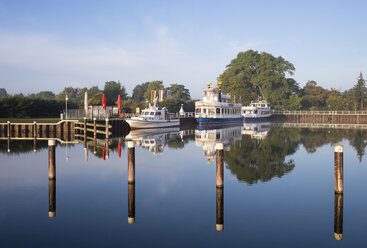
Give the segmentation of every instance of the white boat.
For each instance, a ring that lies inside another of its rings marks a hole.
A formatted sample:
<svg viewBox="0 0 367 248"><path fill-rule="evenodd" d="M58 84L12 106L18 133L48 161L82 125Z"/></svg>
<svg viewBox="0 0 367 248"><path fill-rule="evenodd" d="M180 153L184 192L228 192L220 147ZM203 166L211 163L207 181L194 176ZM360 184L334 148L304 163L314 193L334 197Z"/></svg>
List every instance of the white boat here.
<svg viewBox="0 0 367 248"><path fill-rule="evenodd" d="M126 141L133 141L137 146L141 146L142 148L146 148L150 151L155 155L159 155L167 145L169 140L180 138L180 134L179 127L169 127L171 128L148 129L144 129L134 130L129 133L125 138Z"/></svg>
<svg viewBox="0 0 367 248"><path fill-rule="evenodd" d="M242 116L244 117L244 121L253 121L269 119L271 115L271 109L269 104L267 101L259 100L254 100L256 101L251 101L250 105L242 107Z"/></svg>
<svg viewBox="0 0 367 248"><path fill-rule="evenodd" d="M242 139L241 130L241 124L236 125L223 128L197 129L195 131L195 145L203 148L205 157L207 157L209 164L211 161L215 161L216 147L215 149L217 143L223 143L224 151L229 151L231 142L239 141Z"/></svg>
<svg viewBox="0 0 367 248"><path fill-rule="evenodd" d="M254 122L248 123L244 122L243 125L242 134L245 135L250 135L251 137L251 139L255 139L260 140L265 139L268 134L269 130L270 132L271 123L269 122Z"/></svg>
<svg viewBox="0 0 367 248"><path fill-rule="evenodd" d="M201 101L195 102L195 117L199 125L211 125L226 124L231 123L242 122L241 109L242 105L239 103L230 103L230 95L221 93L221 82L218 82L218 86L212 86L208 82L208 89L204 91L204 95Z"/></svg>
<svg viewBox="0 0 367 248"><path fill-rule="evenodd" d="M131 129L131 130L138 129L157 128L176 127L180 125L179 119L175 118L174 118L169 114L167 109L165 108L159 108L154 105L155 106L149 106L149 108L142 110L141 114L137 117L131 117L130 119L126 119L126 122L130 125Z"/></svg>

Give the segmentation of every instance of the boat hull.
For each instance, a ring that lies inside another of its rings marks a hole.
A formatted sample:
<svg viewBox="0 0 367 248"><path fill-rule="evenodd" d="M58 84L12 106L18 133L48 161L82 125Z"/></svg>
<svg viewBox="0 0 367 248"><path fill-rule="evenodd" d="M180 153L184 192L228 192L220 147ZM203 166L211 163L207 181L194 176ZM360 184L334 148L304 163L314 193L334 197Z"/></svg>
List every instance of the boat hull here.
<svg viewBox="0 0 367 248"><path fill-rule="evenodd" d="M239 118L197 118L197 121L199 125L221 125L225 124L238 123L243 121L243 118L241 117L237 117Z"/></svg>
<svg viewBox="0 0 367 248"><path fill-rule="evenodd" d="M130 126L131 130L140 129L149 129L162 128L173 127L177 127L180 125L180 121L177 119L178 120L159 121L149 121L137 120L127 119L126 121Z"/></svg>
<svg viewBox="0 0 367 248"><path fill-rule="evenodd" d="M262 122L270 120L270 117L272 116L267 116L263 117L244 117L244 121L247 122Z"/></svg>

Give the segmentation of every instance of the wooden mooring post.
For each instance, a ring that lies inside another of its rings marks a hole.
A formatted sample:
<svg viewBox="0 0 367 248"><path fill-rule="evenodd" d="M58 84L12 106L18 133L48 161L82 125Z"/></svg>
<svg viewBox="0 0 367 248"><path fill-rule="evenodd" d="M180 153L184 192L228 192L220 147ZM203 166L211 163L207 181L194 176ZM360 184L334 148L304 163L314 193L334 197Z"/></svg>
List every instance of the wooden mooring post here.
<svg viewBox="0 0 367 248"><path fill-rule="evenodd" d="M10 139L11 135L11 122L9 121L7 121L7 135Z"/></svg>
<svg viewBox="0 0 367 248"><path fill-rule="evenodd" d="M342 240L343 238L343 194L344 190L343 183L343 146L341 145L335 145L334 148L334 184L335 193L334 200L334 239L337 240Z"/></svg>
<svg viewBox="0 0 367 248"><path fill-rule="evenodd" d="M49 167L48 165L49 171L49 179L55 179L56 172L55 163L56 163L55 158L56 160L55 152L56 148L55 150L56 143L55 140L50 140L52 139L48 140L48 149Z"/></svg>
<svg viewBox="0 0 367 248"><path fill-rule="evenodd" d="M49 160L48 158L49 164L48 162L49 172L49 217L52 218L56 216L56 158L55 154L56 150L55 148L56 144L55 140L48 140L48 146L49 150L48 154Z"/></svg>
<svg viewBox="0 0 367 248"><path fill-rule="evenodd" d="M133 183L129 183L128 186L128 223L131 224L135 223L135 184Z"/></svg>
<svg viewBox="0 0 367 248"><path fill-rule="evenodd" d="M106 143L106 158L110 157L109 156L109 120L107 117L105 120L106 128L105 126L106 135L105 133Z"/></svg>
<svg viewBox="0 0 367 248"><path fill-rule="evenodd" d="M134 183L135 183L135 151L134 142L132 141L128 141L128 182L129 184Z"/></svg>
<svg viewBox="0 0 367 248"><path fill-rule="evenodd" d="M223 187L224 183L223 176L224 169L223 168L223 162L224 156L223 147L223 143L217 143L215 149L216 147L216 186L219 187Z"/></svg>
<svg viewBox="0 0 367 248"><path fill-rule="evenodd" d="M37 150L37 123L35 120L33 123L33 129L34 145L34 152L38 151Z"/></svg>
<svg viewBox="0 0 367 248"><path fill-rule="evenodd" d="M97 135L96 122L96 118L93 118L93 144L94 148L93 153L95 154L97 153L96 149L97 143Z"/></svg>
<svg viewBox="0 0 367 248"><path fill-rule="evenodd" d="M337 146L334 146L334 173L335 193L340 194L344 193L343 192L343 146L339 145L335 145Z"/></svg>

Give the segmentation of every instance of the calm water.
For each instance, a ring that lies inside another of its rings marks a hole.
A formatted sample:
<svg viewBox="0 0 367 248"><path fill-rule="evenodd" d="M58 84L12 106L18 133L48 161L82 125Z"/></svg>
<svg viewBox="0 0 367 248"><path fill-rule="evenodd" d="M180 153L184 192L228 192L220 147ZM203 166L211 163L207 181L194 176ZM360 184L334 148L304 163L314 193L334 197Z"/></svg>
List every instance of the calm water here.
<svg viewBox="0 0 367 248"><path fill-rule="evenodd" d="M95 152L90 144L86 153L83 144L66 144L56 143L56 185L48 180L48 141L38 141L37 151L33 152L33 141L11 141L11 152L7 153L7 140L0 142L0 247L210 247L227 247L231 245L246 247L365 247L365 224L367 220L366 178L367 172L365 149L367 142L367 132L360 130L334 129L305 129L270 127L267 122L256 126L250 125L211 130L189 130L184 132L172 129L167 133L131 133L125 138L135 142L135 185L128 185L128 149L124 139L113 139L108 155L100 146ZM334 147L337 143L344 146L344 194L342 198L334 197ZM224 189L216 189L216 168L215 145L218 141L224 144ZM334 222L335 202L342 205L342 217L338 213L337 220L343 219L343 241L334 240ZM221 200L223 205L223 231L217 231L217 214L221 212ZM135 223L128 224L128 215L135 216ZM49 218L49 210L55 213L55 217ZM119 157L119 140L121 145L121 157Z"/></svg>

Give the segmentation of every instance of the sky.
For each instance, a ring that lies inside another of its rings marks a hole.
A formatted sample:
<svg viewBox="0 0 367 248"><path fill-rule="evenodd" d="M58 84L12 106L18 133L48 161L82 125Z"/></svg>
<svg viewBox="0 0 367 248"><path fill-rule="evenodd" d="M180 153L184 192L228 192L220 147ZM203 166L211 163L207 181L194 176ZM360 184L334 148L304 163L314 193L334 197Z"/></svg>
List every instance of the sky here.
<svg viewBox="0 0 367 248"><path fill-rule="evenodd" d="M166 87L173 83L183 84L189 89L192 97L199 98L207 82L216 82L217 78L236 55L249 49L272 54L276 57L280 56L293 64L297 70L292 77L303 87L308 80L315 80L321 87L342 90L350 89L356 82L360 72L367 74L367 1L312 1L263 1L230 1L190 1L116 1L48 0L42 1L0 0L0 88L5 88L9 94L22 93L26 94L49 90L59 94L65 87L90 87L96 85L103 89L104 82L112 80L120 81L130 96L135 85L148 81L162 80Z"/></svg>

